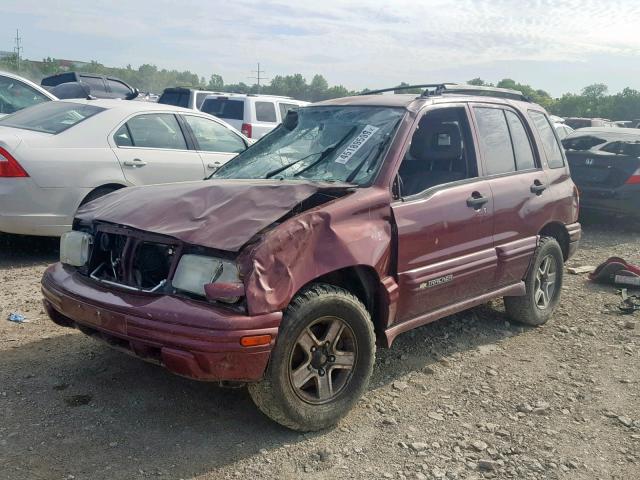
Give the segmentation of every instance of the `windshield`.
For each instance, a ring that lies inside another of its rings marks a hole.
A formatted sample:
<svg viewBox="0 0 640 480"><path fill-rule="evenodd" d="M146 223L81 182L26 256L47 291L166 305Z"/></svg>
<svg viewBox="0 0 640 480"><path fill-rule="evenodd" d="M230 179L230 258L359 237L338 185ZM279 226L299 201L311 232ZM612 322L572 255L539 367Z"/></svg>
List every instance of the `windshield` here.
<svg viewBox="0 0 640 480"><path fill-rule="evenodd" d="M212 177L244 179L276 178L285 179L295 178L322 181L334 181L347 182L363 185L369 183L377 171L385 148L388 144L405 112L402 108L339 106L316 106L302 108L288 114L285 122L251 147L220 168Z"/></svg>
<svg viewBox="0 0 640 480"><path fill-rule="evenodd" d="M0 119L0 126L6 126L53 134L57 134L70 128L88 118L104 110L103 108L92 105L59 101L53 101L33 106L17 112L4 118Z"/></svg>

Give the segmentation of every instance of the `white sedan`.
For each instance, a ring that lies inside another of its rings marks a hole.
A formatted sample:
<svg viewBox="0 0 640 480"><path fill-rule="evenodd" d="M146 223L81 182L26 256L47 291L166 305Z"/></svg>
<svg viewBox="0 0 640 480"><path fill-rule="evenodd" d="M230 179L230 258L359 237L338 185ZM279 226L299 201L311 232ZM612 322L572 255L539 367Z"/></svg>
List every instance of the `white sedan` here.
<svg viewBox="0 0 640 480"><path fill-rule="evenodd" d="M187 181L203 179L247 147L250 141L231 126L207 114L161 104L115 100L69 100L48 102L33 106L0 119L0 232L46 236L59 236L70 229L74 215L80 205L120 188L128 186Z"/></svg>

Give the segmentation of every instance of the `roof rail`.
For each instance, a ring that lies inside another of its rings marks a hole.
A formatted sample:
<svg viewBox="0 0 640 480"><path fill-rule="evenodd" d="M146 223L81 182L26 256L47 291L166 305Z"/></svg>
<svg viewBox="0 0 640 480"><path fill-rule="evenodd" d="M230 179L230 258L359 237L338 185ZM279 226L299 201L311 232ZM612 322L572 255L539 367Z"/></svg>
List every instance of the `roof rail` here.
<svg viewBox="0 0 640 480"><path fill-rule="evenodd" d="M357 95L371 95L400 90L406 90L420 88L431 89L429 88L435 89L442 88L446 85L454 85L447 83L438 83L436 84L431 84L409 85L405 85L374 90L369 91L360 93Z"/></svg>
<svg viewBox="0 0 640 480"><path fill-rule="evenodd" d="M254 93L248 93L245 95L252 97L259 97L257 96L266 97L280 98L287 99L292 99L293 101L293 98L289 96L285 96L268 94Z"/></svg>
<svg viewBox="0 0 640 480"><path fill-rule="evenodd" d="M517 90L486 86L480 86L464 84L448 84L443 86L444 88L436 94L444 94L448 93L452 94L473 95L495 97L531 102L531 99L518 90Z"/></svg>
<svg viewBox="0 0 640 480"><path fill-rule="evenodd" d="M521 91L487 86L478 86L465 84L445 83L431 84L407 85L399 86L365 92L358 95L371 95L394 91L421 88L425 89L419 97L426 97L446 94L473 95L503 98L531 102L530 98L522 93Z"/></svg>

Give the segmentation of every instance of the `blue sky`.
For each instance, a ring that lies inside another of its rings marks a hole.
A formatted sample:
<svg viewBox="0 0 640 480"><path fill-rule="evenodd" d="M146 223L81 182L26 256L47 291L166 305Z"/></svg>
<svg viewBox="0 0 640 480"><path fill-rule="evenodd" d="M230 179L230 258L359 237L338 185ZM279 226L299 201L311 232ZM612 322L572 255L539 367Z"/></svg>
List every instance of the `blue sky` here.
<svg viewBox="0 0 640 480"><path fill-rule="evenodd" d="M300 73L308 77L321 72L331 84L343 84L352 89L388 87L403 81L413 83L466 80L478 76L490 82L507 77L545 89L556 96L568 91L576 92L589 83L604 82L615 92L627 86L640 90L640 0L543 0L531 1L499 0L347 1L298 2L274 0L195 1L139 0L134 2L95 0L1 0L0 7L3 28L0 34L0 50L12 50L16 27L20 29L26 58L39 59L46 56L79 60L96 60L111 67L152 63L162 68L188 69L201 75L221 74L226 82L247 81L258 60L268 75Z"/></svg>

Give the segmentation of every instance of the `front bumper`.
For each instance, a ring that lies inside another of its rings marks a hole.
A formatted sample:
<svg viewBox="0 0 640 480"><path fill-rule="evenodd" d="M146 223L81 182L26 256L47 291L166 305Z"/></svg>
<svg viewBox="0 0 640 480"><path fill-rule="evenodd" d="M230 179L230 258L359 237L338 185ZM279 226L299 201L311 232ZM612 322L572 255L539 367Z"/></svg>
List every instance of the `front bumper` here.
<svg viewBox="0 0 640 480"><path fill-rule="evenodd" d="M214 381L256 381L263 377L282 316L281 312L250 316L201 302L165 295L131 293L105 287L58 263L48 268L41 281L45 308L52 321L64 326L77 327L82 331L142 359L163 365L171 372L197 380ZM246 348L239 341L246 336L271 334L271 344Z"/></svg>

